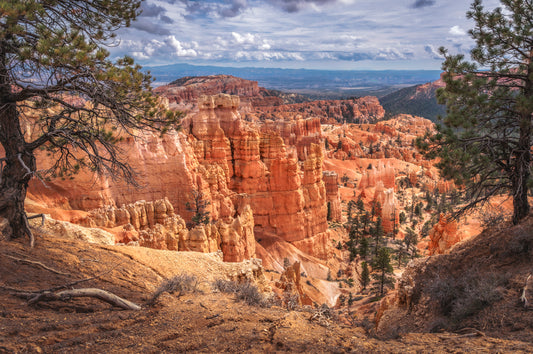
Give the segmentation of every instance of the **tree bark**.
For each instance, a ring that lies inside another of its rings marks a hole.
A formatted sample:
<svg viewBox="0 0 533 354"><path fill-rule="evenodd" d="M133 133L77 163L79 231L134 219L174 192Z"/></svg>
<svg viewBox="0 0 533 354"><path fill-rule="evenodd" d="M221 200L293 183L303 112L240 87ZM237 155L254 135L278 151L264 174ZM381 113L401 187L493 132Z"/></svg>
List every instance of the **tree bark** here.
<svg viewBox="0 0 533 354"><path fill-rule="evenodd" d="M21 130L16 104L8 101L5 97L0 96L0 142L4 148L5 158L1 175L0 190L0 216L8 219L11 231L8 237L16 238L26 235L32 239L31 231L29 229L24 208L24 204L28 183L36 167L36 162L32 151L26 151L24 136Z"/></svg>
<svg viewBox="0 0 533 354"><path fill-rule="evenodd" d="M531 173L531 145L532 125L531 121L533 116L533 112L529 109L521 113L519 125L519 138L517 150L514 157L515 159L514 173L511 178L511 184L513 196L513 224L517 224L529 214L530 208L528 200L528 183ZM524 83L524 95L530 102L533 98L533 82L531 79L533 72L533 62L530 61L533 57L533 49L530 53L530 60L527 71L527 78Z"/></svg>
<svg viewBox="0 0 533 354"><path fill-rule="evenodd" d="M524 122L524 127L521 127L519 145L518 151L515 156L514 174L512 177L513 211L513 224L517 224L529 214L530 207L528 200L528 181L530 177L531 157L530 149L531 149L530 143L531 135L530 122ZM528 118L529 121L532 118Z"/></svg>
<svg viewBox="0 0 533 354"><path fill-rule="evenodd" d="M13 88L8 69L8 46L5 40L0 42L0 143L4 149L5 157L1 160L0 179L0 215L8 220L11 229L7 238L18 237L28 235L33 246L33 236L30 231L24 208L24 204L28 183L36 167L33 151L26 148L26 143L20 125L17 103L13 98Z"/></svg>

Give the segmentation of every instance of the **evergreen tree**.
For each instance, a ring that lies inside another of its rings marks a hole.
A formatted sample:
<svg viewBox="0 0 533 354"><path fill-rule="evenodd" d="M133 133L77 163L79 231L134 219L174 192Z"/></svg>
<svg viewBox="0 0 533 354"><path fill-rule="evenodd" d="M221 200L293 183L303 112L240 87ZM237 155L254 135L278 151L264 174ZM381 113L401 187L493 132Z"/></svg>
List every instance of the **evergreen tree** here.
<svg viewBox="0 0 533 354"><path fill-rule="evenodd" d="M347 220L349 224L352 224L353 222L353 212L356 207L356 203L352 200L351 199L348 203L347 208Z"/></svg>
<svg viewBox="0 0 533 354"><path fill-rule="evenodd" d="M405 245L407 252L409 252L411 256L411 258L414 258L417 254L417 250L418 238L416 232L411 228L409 226L406 230L406 234L403 241Z"/></svg>
<svg viewBox="0 0 533 354"><path fill-rule="evenodd" d="M382 221L381 217L378 217L375 224L373 228L371 228L371 235L374 239L374 255L377 255L378 250L380 246L382 236L384 235L384 229L383 231Z"/></svg>
<svg viewBox="0 0 533 354"><path fill-rule="evenodd" d="M360 281L362 286L364 291L368 285L370 281L370 273L367 262L363 261L361 264L361 272Z"/></svg>
<svg viewBox="0 0 533 354"><path fill-rule="evenodd" d="M401 267L402 265L402 260L404 255L406 255L407 250L404 240L395 240L394 242L397 246L398 247L394 252L396 253L398 261L398 267Z"/></svg>
<svg viewBox="0 0 533 354"><path fill-rule="evenodd" d="M206 225L210 222L210 212L208 211L208 207L210 204L209 200L205 199L203 193L193 190L193 203L187 202L186 207L187 210L193 213L193 216L191 217L191 221L188 226L188 228L203 224Z"/></svg>
<svg viewBox="0 0 533 354"><path fill-rule="evenodd" d="M400 224L404 224L406 222L406 218L407 219L405 214L404 211L401 211L399 215L399 222Z"/></svg>
<svg viewBox="0 0 533 354"><path fill-rule="evenodd" d="M414 214L415 212L415 216L420 217L422 216L422 209L423 205L422 202L420 202L416 204Z"/></svg>
<svg viewBox="0 0 533 354"><path fill-rule="evenodd" d="M360 256L365 260L368 254L369 245L368 238L363 236L359 245L359 252Z"/></svg>
<svg viewBox="0 0 533 354"><path fill-rule="evenodd" d="M469 33L476 43L471 52L471 63L461 55L451 55L442 47L441 52L446 59L443 64L445 87L437 92L438 102L447 105L447 115L435 135L417 143L429 157L439 157L438 167L443 177L453 179L457 185L465 185L467 204L459 209L458 214L489 200L491 196L507 192L513 199L513 223L517 223L529 214L528 190L531 186L531 154L533 130L532 124L533 104L533 43L533 3L529 0L499 0L502 6L490 11L484 10L481 0L475 0L467 14L468 18L474 20L475 26Z"/></svg>
<svg viewBox="0 0 533 354"><path fill-rule="evenodd" d="M87 167L100 174L123 178L134 183L134 171L121 157L117 147L118 133L134 135L141 130L165 130L176 121L177 115L164 112L163 106L150 92L151 76L142 73L132 59L127 57L112 62L104 46L116 44L115 31L130 24L139 13L140 0L39 0L9 0L0 2L0 139L5 155L0 161L0 216L7 218L11 229L7 237L28 236L33 240L24 209L27 186L31 178L47 172L53 175L64 175L76 171L81 167ZM55 162L48 171L37 173L37 163L33 152L38 149L46 149ZM27 123L32 124L32 135L26 134L21 127Z"/></svg>
<svg viewBox="0 0 533 354"><path fill-rule="evenodd" d="M390 253L388 248L384 247L379 249L377 254L373 261L373 271L377 272L373 276L378 282L379 296L383 296L385 287L389 285L393 282L391 275L393 272L393 268L390 262Z"/></svg>
<svg viewBox="0 0 533 354"><path fill-rule="evenodd" d="M360 213L364 213L365 211L365 206L363 201L360 197L357 201L357 207Z"/></svg>

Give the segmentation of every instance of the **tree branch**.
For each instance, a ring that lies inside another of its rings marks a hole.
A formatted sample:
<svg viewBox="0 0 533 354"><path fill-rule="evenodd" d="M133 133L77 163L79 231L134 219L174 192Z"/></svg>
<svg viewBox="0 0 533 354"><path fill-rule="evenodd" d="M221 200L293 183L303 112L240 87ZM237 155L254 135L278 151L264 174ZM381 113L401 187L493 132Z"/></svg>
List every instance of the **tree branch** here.
<svg viewBox="0 0 533 354"><path fill-rule="evenodd" d="M65 290L58 293L46 292L37 294L33 293L21 293L15 294L16 296L27 299L29 304L35 304L42 301L67 301L76 297L89 297L96 298L115 306L128 310L133 310L138 311L142 309L140 306L128 300L122 298L110 292L96 288L83 288L79 289Z"/></svg>

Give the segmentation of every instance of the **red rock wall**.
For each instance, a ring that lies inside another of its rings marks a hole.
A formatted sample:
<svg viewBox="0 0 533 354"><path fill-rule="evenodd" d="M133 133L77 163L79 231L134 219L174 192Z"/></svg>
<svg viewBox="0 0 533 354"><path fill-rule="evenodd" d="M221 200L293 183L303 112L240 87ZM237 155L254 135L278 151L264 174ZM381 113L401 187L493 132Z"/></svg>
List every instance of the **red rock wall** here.
<svg viewBox="0 0 533 354"><path fill-rule="evenodd" d="M261 107L262 118L275 120L292 116L296 114L307 117L318 117L322 123L348 122L349 123L373 123L383 118L385 113L377 98L372 96L349 100L325 100L268 107Z"/></svg>
<svg viewBox="0 0 533 354"><path fill-rule="evenodd" d="M321 139L319 122L313 121L297 120L281 124L278 128L269 123L256 129L245 124L240 118L238 111L238 97L225 95L201 96L198 104L199 112L193 115L184 123L185 131L190 133L200 148L195 149L196 157L200 164L207 166L218 165L224 173L233 197L235 205L250 204L254 214L256 238L265 233L275 235L290 242L302 240L327 230L327 210L325 186L322 177L322 165L323 153L320 145L314 144ZM293 141L298 147L289 145Z"/></svg>
<svg viewBox="0 0 533 354"><path fill-rule="evenodd" d="M257 82L246 80L228 75L217 75L216 78L211 76L188 77L177 80L171 84L159 87L154 90L157 93L168 98L170 104L174 104L190 103L194 102L203 95L215 95L221 93L249 97L259 96L260 90Z"/></svg>

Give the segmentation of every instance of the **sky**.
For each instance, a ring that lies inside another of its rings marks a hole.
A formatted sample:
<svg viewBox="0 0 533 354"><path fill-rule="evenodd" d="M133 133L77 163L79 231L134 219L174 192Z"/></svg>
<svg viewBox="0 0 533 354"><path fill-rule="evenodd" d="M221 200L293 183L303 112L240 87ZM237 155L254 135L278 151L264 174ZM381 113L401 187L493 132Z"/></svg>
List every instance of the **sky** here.
<svg viewBox="0 0 533 354"><path fill-rule="evenodd" d="M468 33L474 22L466 19L466 12L470 6L471 0L224 0L143 0L142 13L129 28L119 30L120 43L110 50L113 57L129 55L142 65L149 66L180 63L242 67L262 67L349 70L386 70L390 69L429 70L440 70L442 60L437 49L442 46L455 53L468 53L474 44ZM485 8L493 8L500 3L496 0L484 0Z"/></svg>

